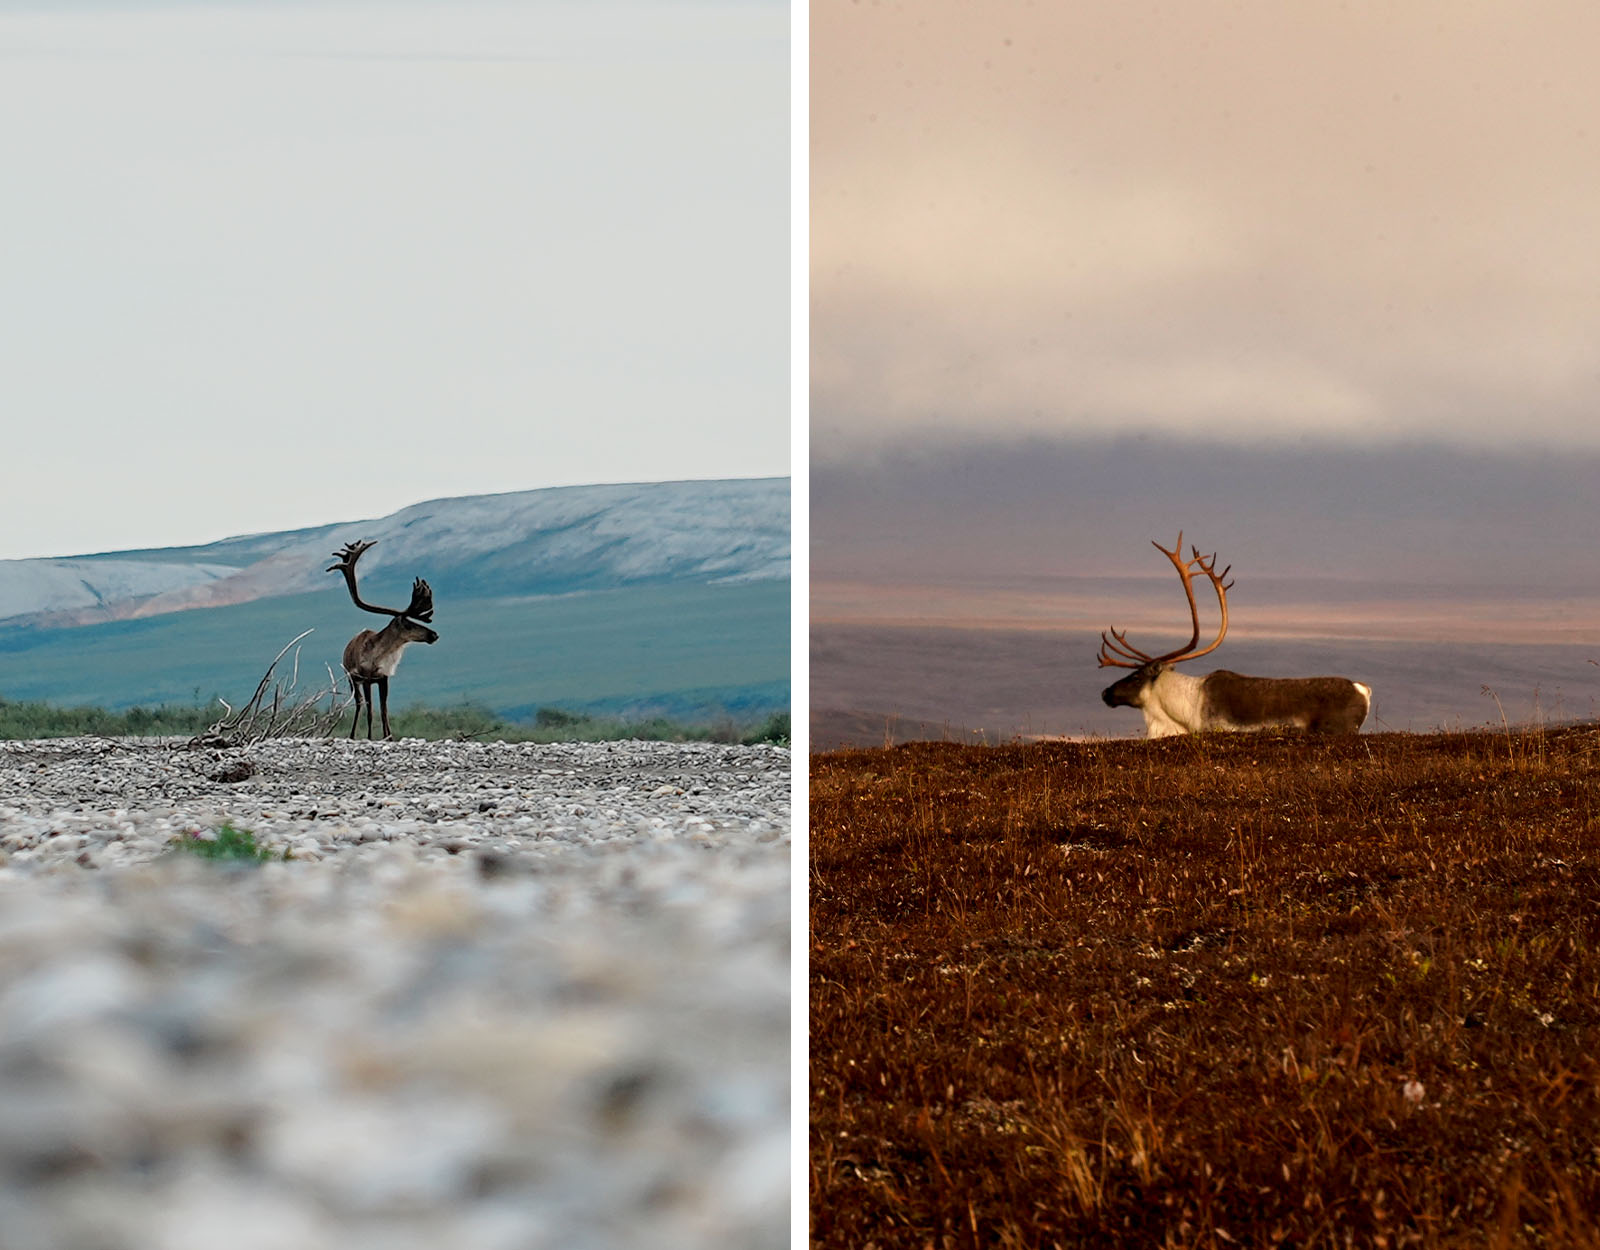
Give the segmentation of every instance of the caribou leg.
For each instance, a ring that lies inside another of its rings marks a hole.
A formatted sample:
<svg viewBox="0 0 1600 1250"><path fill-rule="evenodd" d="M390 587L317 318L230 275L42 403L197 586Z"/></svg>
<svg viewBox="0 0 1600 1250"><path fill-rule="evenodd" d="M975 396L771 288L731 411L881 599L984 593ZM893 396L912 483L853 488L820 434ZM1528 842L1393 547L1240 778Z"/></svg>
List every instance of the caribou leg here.
<svg viewBox="0 0 1600 1250"><path fill-rule="evenodd" d="M354 713L349 738L354 740L360 719L362 703L362 694L359 679L350 675L349 681L354 701Z"/></svg>
<svg viewBox="0 0 1600 1250"><path fill-rule="evenodd" d="M387 708L388 677L381 676L376 679L381 705L381 716L383 732L383 739L388 740L393 738L390 726ZM370 706L371 700L369 692L369 706L368 713L370 725L371 708Z"/></svg>

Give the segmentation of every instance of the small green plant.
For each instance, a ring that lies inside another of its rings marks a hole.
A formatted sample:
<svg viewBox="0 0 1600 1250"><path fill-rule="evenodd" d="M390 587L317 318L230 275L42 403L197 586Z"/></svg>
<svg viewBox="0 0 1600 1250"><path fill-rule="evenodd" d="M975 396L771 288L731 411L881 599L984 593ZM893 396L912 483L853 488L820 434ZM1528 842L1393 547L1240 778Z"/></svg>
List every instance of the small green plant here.
<svg viewBox="0 0 1600 1250"><path fill-rule="evenodd" d="M229 822L224 822L211 838L204 837L198 831L187 833L173 839L169 845L182 852L190 853L209 860L258 863L277 858L271 851L259 845L252 833L235 827ZM286 849L280 858L289 859L289 853Z"/></svg>

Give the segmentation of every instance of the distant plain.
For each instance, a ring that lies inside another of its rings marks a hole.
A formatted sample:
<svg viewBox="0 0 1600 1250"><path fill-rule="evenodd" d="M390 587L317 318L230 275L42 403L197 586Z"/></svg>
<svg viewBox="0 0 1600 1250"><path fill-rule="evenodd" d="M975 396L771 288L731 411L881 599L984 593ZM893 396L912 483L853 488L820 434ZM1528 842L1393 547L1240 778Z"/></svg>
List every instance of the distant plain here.
<svg viewBox="0 0 1600 1250"><path fill-rule="evenodd" d="M1064 579L1027 585L999 578L944 587L865 587L840 581L812 585L811 734L815 749L927 739L1002 741L1039 736L1138 736L1144 727L1137 711L1106 708L1098 695L1116 674L1096 666L1099 631L1114 624L1147 650L1179 646L1187 611L1173 579ZM1366 682L1376 691L1367 730L1431 731L1488 725L1585 720L1600 716L1600 596L1496 593L1477 587L1405 587L1260 580L1229 595L1233 622L1222 648L1194 663L1194 672L1223 668L1264 676L1335 674ZM1214 629L1214 616L1202 616L1202 630Z"/></svg>
<svg viewBox="0 0 1600 1250"><path fill-rule="evenodd" d="M653 585L556 595L454 599L440 593L434 624L441 636L437 645L409 648L390 690L395 705L473 703L515 720L530 717L540 707L611 714L649 713L684 718L729 713L763 715L788 708L788 584L785 580L722 585ZM299 681L302 691L327 685L347 639L373 621L353 609L341 584L323 592L67 629L0 628L0 697L107 706L244 702L274 655L304 629L316 630L300 644Z"/></svg>

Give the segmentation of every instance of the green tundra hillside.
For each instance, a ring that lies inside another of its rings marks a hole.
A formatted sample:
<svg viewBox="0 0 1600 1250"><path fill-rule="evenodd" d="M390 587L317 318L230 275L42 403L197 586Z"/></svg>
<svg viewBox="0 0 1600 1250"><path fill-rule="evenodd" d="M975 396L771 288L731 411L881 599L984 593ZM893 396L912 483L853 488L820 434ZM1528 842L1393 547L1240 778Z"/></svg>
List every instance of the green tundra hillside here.
<svg viewBox="0 0 1600 1250"><path fill-rule="evenodd" d="M412 576L426 576L435 591L438 644L408 648L390 689L394 705L474 703L511 719L529 718L541 707L606 714L752 718L787 710L789 694L788 482L771 480L564 489L431 502L385 518L162 552L119 553L54 561L0 562L0 599L34 609L0 618L0 699L111 708L247 699L273 656L298 633L313 630L298 647L300 689L327 684L349 636L384 622L353 607L341 578L324 572L335 547L357 537L378 540L361 568L363 596L380 604L405 605ZM65 603L55 584L85 568L94 592L89 602ZM170 589L183 566L204 566L206 579Z"/></svg>

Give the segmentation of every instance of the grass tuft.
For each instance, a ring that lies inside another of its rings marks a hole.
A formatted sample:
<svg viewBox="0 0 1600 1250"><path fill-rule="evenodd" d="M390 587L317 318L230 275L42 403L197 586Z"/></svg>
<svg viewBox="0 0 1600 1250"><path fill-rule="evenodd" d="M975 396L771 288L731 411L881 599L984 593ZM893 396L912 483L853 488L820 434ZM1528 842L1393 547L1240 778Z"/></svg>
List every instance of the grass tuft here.
<svg viewBox="0 0 1600 1250"><path fill-rule="evenodd" d="M215 832L214 837L208 838L194 832L175 837L168 844L177 851L194 855L207 860L233 862L258 863L280 858L287 860L290 854L286 849L280 857L260 845L250 831L238 829L229 822L224 822Z"/></svg>

